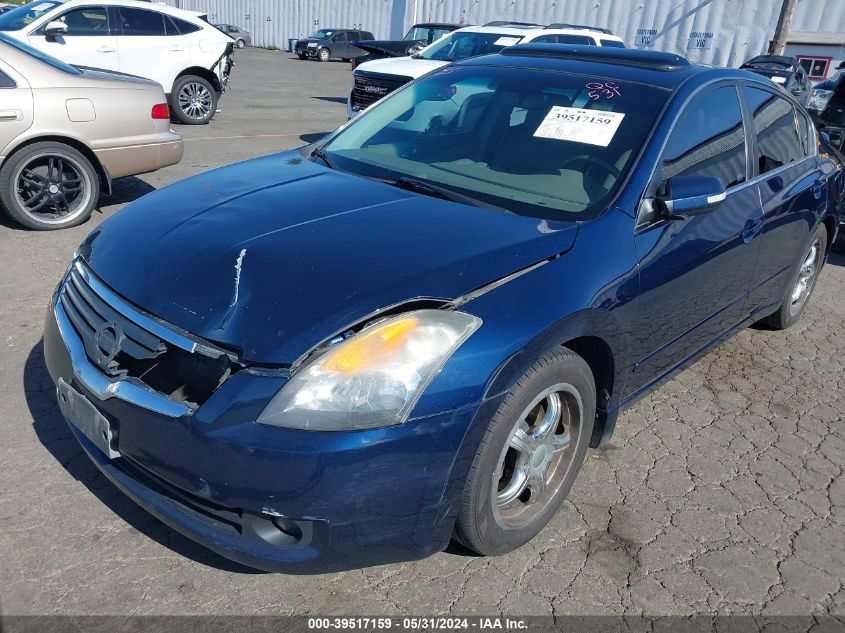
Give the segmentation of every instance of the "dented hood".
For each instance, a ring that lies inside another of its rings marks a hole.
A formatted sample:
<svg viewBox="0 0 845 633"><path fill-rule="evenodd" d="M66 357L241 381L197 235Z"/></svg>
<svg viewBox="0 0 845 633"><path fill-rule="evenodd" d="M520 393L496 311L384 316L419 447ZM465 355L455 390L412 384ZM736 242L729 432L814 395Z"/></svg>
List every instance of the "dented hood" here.
<svg viewBox="0 0 845 633"><path fill-rule="evenodd" d="M193 177L139 199L108 219L88 237L79 250L96 274L120 294L143 309L187 331L238 350L245 361L285 364L292 362L327 337L383 308L419 297L451 299L571 247L578 225L564 222L555 227L544 221L440 200L323 167L290 152L248 161Z"/></svg>

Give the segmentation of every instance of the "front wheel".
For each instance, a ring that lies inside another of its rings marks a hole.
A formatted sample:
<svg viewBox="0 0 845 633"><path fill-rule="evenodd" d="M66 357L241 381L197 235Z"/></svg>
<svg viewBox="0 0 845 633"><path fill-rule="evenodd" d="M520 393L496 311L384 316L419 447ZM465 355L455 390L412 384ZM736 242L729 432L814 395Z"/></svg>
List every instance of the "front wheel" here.
<svg viewBox="0 0 845 633"><path fill-rule="evenodd" d="M320 62L328 62L331 56L329 50L325 48L321 48L318 53L318 58Z"/></svg>
<svg viewBox="0 0 845 633"><path fill-rule="evenodd" d="M796 271L793 275L787 289L780 308L777 312L763 320L765 324L779 330L785 329L795 324L801 317L807 306L824 263L826 254L828 236L825 224L820 224L813 235L808 248L804 251Z"/></svg>
<svg viewBox="0 0 845 633"><path fill-rule="evenodd" d="M515 385L492 418L480 444L464 489L455 527L455 535L460 542L483 556L503 554L518 548L536 536L557 512L572 486L586 455L593 429L596 407L595 382L590 368L580 356L564 347L546 354L534 363Z"/></svg>
<svg viewBox="0 0 845 633"><path fill-rule="evenodd" d="M302 54L298 54L297 57L301 60L306 60L307 56L308 55Z"/></svg>
<svg viewBox="0 0 845 633"><path fill-rule="evenodd" d="M72 147L58 142L49 141L35 143L20 150L8 158L0 170L0 204L15 221L28 228L39 230L52 230L70 227L83 223L88 219L99 198L99 177L94 167L85 155Z"/></svg>
<svg viewBox="0 0 845 633"><path fill-rule="evenodd" d="M210 121L216 112L218 99L216 91L209 81L199 76L187 75L177 79L171 93L171 108L176 119L183 124L192 125L204 124Z"/></svg>

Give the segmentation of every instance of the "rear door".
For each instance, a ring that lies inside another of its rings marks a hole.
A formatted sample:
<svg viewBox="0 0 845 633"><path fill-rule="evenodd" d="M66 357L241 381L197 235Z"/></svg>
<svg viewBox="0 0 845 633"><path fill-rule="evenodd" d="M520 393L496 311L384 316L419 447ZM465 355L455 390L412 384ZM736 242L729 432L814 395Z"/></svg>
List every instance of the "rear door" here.
<svg viewBox="0 0 845 633"><path fill-rule="evenodd" d="M47 22L28 35L29 44L61 60L74 65L116 71L120 70L117 47L117 40L107 7L100 5L87 5L74 8L58 15L53 19L65 23L68 28L67 33L53 37L47 37L44 32Z"/></svg>
<svg viewBox="0 0 845 633"><path fill-rule="evenodd" d="M128 7L114 7L117 17L118 39L121 72L148 78L159 82L167 93L171 92L173 80L180 71L190 65L190 48L186 37L179 33L171 19L162 12L142 8Z"/></svg>
<svg viewBox="0 0 845 633"><path fill-rule="evenodd" d="M0 155L4 155L4 148L8 147L19 135L23 133L32 125L33 103L32 93L29 85L25 78L0 59Z"/></svg>
<svg viewBox="0 0 845 633"><path fill-rule="evenodd" d="M640 350L635 369L642 377L639 386L644 386L696 353L745 318L743 310L757 255L762 214L757 188L750 182L746 156L748 134L744 124L737 87L731 83L707 88L692 98L676 120L640 213L638 230L635 240L640 265L641 293ZM727 191L725 200L701 215L678 219L662 219L650 201L665 188L666 180L679 175L718 177Z"/></svg>
<svg viewBox="0 0 845 633"><path fill-rule="evenodd" d="M763 226L759 256L756 264L748 308L755 310L781 301L787 284L800 258L806 249L818 214L822 213L827 203L823 174L818 166L815 140L811 135L810 119L803 112L776 92L755 84L742 87L747 111L753 122L754 141L752 147L753 162L763 209Z"/></svg>

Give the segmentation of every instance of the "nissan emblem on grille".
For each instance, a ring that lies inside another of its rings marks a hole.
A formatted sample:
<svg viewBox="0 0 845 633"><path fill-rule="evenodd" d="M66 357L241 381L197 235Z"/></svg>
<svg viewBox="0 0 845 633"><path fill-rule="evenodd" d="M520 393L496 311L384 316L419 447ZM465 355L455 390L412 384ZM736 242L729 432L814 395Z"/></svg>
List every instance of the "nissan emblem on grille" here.
<svg viewBox="0 0 845 633"><path fill-rule="evenodd" d="M111 366L112 362L120 351L122 343L125 337L121 328L115 322L106 322L99 326L95 332L93 342L94 342L93 349L94 359L100 367L106 372L112 374L116 373Z"/></svg>

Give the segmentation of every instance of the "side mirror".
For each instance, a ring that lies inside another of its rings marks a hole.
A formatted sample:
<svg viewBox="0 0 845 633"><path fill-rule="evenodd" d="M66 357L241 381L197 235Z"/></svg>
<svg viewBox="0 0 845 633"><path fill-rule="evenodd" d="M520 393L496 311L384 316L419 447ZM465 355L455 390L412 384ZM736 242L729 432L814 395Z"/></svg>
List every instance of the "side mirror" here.
<svg viewBox="0 0 845 633"><path fill-rule="evenodd" d="M726 192L719 178L712 176L676 176L668 180L664 186L665 192L656 198L659 209L664 217L683 219L689 216L701 215L714 208L726 199Z"/></svg>
<svg viewBox="0 0 845 633"><path fill-rule="evenodd" d="M68 31L68 26L64 22L58 21L50 21L44 29L44 33L46 37L50 38L54 38L61 35L65 35Z"/></svg>

